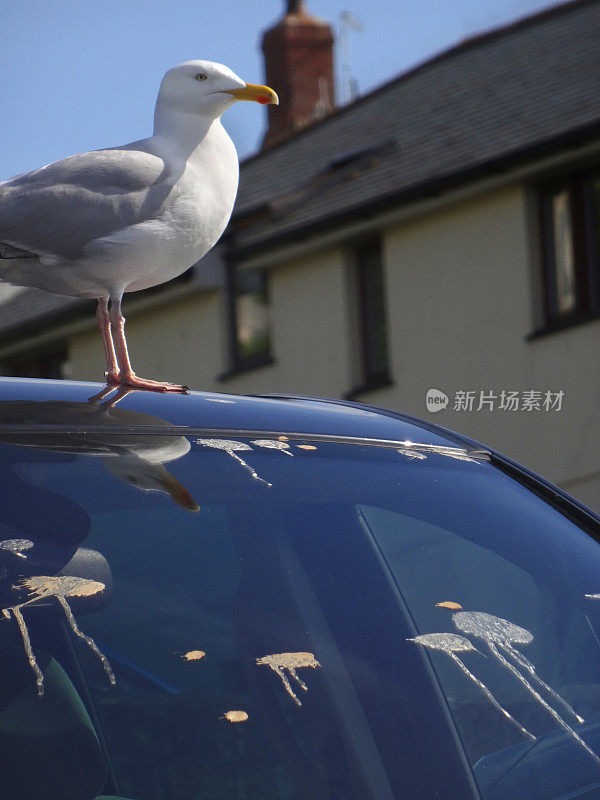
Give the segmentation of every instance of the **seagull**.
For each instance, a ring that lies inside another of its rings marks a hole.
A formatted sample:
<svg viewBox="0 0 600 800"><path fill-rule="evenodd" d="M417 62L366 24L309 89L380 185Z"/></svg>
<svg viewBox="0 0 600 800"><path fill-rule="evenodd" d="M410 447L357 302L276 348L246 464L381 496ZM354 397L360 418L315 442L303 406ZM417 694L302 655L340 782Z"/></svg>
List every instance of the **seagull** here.
<svg viewBox="0 0 600 800"><path fill-rule="evenodd" d="M0 183L0 281L68 296L98 299L97 316L105 352L107 384L162 391L186 392L188 387L136 377L129 360L121 305L124 292L144 290L177 277L204 256L219 239L229 220L237 192L239 169L236 148L220 122L221 115L238 100L278 105L278 95L267 86L246 83L225 65L194 59L168 70L162 81L156 104L153 136L132 143L72 156Z"/></svg>

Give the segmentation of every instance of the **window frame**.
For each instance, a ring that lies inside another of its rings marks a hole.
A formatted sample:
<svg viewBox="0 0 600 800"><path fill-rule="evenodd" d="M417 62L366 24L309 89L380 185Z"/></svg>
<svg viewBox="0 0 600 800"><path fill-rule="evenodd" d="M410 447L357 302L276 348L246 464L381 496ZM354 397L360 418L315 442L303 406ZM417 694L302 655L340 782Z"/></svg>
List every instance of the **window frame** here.
<svg viewBox="0 0 600 800"><path fill-rule="evenodd" d="M391 386L390 342L388 322L386 281L382 239L380 234L356 241L351 248L350 280L351 284L351 304L354 320L356 355L355 362L358 374L358 384L344 396L349 401L361 393ZM381 273L382 292L381 301L385 334L385 368L378 370L374 368L372 351L375 339L372 312L369 301L368 271L373 268L369 263L374 256L377 260L377 267Z"/></svg>
<svg viewBox="0 0 600 800"><path fill-rule="evenodd" d="M269 365L273 363L272 348L272 328L269 322L269 329L268 346L266 350L249 356L241 354L239 338L239 316L236 301L241 294L237 282L240 271L240 265L229 259L226 269L226 285L228 340L229 350L229 369L217 379L224 380L236 374ZM270 307L269 273L267 269L255 269L251 271L261 274L268 305Z"/></svg>
<svg viewBox="0 0 600 800"><path fill-rule="evenodd" d="M570 327L600 317L600 230L594 232L592 188L592 182L600 180L600 165L594 165L553 178L537 185L537 201L540 236L542 291L542 328L532 334L531 338L541 334ZM552 216L552 200L564 191L568 198L569 228L572 244L575 301L572 309L560 312L558 299L555 231Z"/></svg>

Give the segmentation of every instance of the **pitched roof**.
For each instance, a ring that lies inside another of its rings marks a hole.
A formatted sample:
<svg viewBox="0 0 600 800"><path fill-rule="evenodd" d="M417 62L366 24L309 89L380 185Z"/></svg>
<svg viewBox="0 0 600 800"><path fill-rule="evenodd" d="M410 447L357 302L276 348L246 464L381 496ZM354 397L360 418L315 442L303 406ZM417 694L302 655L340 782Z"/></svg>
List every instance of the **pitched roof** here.
<svg viewBox="0 0 600 800"><path fill-rule="evenodd" d="M489 168L519 154L530 158L538 148L559 147L579 139L600 134L600 2L596 0L575 0L467 41L422 64L275 147L243 162L235 217L242 220L256 210L254 223L244 225L236 236L236 247L244 252L329 222L375 201L415 198L420 187L429 192L439 183L463 175L467 180L484 167ZM345 153L348 157L344 166L335 165Z"/></svg>
<svg viewBox="0 0 600 800"><path fill-rule="evenodd" d="M466 41L407 72L282 143L248 158L241 164L240 186L233 222L236 252L249 253L364 213L365 208L374 209L419 198L455 183L465 182L517 159L524 159L600 136L600 0L574 0ZM0 330L4 337L20 335L24 324L46 324L65 312L71 314L87 310L87 302L53 296L28 288L2 307ZM205 273L206 257L199 271Z"/></svg>

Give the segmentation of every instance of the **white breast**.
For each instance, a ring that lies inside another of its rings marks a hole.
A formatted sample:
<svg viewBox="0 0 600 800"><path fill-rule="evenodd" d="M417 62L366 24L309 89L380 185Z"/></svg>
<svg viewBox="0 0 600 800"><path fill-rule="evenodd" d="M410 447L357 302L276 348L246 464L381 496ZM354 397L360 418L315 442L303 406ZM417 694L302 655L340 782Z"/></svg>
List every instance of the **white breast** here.
<svg viewBox="0 0 600 800"><path fill-rule="evenodd" d="M199 260L218 241L229 221L237 193L239 170L237 154L233 143L218 119L191 155L183 162L177 152L160 153L174 168L176 180L160 217L121 230L95 241L88 249L88 260L103 260L103 281L111 294L120 291L135 291L151 287L175 278Z"/></svg>

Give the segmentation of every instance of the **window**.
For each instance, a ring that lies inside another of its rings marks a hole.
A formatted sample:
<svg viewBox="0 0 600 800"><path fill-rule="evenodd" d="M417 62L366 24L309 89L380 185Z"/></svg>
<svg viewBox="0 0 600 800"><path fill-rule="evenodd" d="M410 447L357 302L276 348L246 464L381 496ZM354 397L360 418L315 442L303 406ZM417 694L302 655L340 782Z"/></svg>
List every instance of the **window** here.
<svg viewBox="0 0 600 800"><path fill-rule="evenodd" d="M380 239L374 239L359 245L355 252L355 283L356 311L358 319L359 377L359 385L348 396L352 396L362 391L389 384L389 358L388 349L384 270L382 261Z"/></svg>
<svg viewBox="0 0 600 800"><path fill-rule="evenodd" d="M266 270L243 270L232 264L229 270L228 284L232 372L263 365L271 360L271 337L270 306L268 286L268 275Z"/></svg>
<svg viewBox="0 0 600 800"><path fill-rule="evenodd" d="M600 262L598 257L600 242L600 171L588 172L570 175L567 179L547 185L541 189L541 201L545 296L545 323L550 326L566 324L600 313Z"/></svg>

